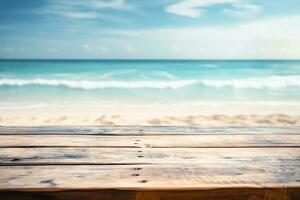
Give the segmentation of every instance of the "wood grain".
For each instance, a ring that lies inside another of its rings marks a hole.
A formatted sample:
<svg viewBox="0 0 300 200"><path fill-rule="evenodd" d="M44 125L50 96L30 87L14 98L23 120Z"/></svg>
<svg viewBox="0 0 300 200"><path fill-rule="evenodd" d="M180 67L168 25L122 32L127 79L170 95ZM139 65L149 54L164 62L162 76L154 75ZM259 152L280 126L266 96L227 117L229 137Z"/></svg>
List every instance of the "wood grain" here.
<svg viewBox="0 0 300 200"><path fill-rule="evenodd" d="M106 127L53 126L49 127L0 127L0 200L14 200L18 199L27 200L43 199L54 200L62 199L75 200L114 200L118 199L127 200L197 200L201 199L232 200L300 200L300 127L151 127Z"/></svg>
<svg viewBox="0 0 300 200"><path fill-rule="evenodd" d="M272 188L295 187L299 187L300 168L300 164L291 163L281 164L269 162L268 166L260 164L252 165L248 163L234 165L226 163L220 165L212 163L208 164L181 164L139 165L107 165L93 166L89 165L73 166L1 166L0 187L3 190L28 190L32 191L51 190L80 189L96 189L147 190L198 190L222 188L255 188L268 187Z"/></svg>
<svg viewBox="0 0 300 200"><path fill-rule="evenodd" d="M274 136L265 134L255 135L195 135L194 136L188 135L166 136L168 135L154 136L107 136L63 135L58 137L54 135L0 135L0 148L7 147L128 147L168 148L216 148L229 147L227 148L236 147L300 147L300 135L280 135Z"/></svg>
<svg viewBox="0 0 300 200"><path fill-rule="evenodd" d="M230 126L222 127L167 127L143 126L139 127L135 126L121 127L106 127L98 126L100 127L70 126L46 126L42 127L0 127L0 134L5 135L17 134L40 135L188 135L211 134L222 135L226 134L230 135L241 134L239 135L250 134L295 134L300 135L300 127L242 127L235 126L231 127Z"/></svg>
<svg viewBox="0 0 300 200"><path fill-rule="evenodd" d="M87 165L100 164L166 164L171 163L175 164L192 163L206 163L221 164L225 163L238 164L243 162L251 164L264 163L267 165L271 162L285 163L290 162L298 163L300 158L300 148L203 148L205 149L199 148L186 149L180 148L146 148L142 149L126 148L48 148L2 148L0 151L0 165L35 165L72 164L74 165L83 164Z"/></svg>

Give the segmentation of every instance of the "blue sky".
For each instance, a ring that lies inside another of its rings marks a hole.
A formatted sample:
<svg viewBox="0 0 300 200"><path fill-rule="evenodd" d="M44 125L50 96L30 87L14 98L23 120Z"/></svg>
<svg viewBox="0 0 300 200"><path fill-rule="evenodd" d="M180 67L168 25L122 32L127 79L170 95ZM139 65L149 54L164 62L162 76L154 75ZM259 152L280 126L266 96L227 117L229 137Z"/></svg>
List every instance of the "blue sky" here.
<svg viewBox="0 0 300 200"><path fill-rule="evenodd" d="M164 59L251 59L300 59L300 5L299 0L154 0L0 0L0 58L103 58Z"/></svg>

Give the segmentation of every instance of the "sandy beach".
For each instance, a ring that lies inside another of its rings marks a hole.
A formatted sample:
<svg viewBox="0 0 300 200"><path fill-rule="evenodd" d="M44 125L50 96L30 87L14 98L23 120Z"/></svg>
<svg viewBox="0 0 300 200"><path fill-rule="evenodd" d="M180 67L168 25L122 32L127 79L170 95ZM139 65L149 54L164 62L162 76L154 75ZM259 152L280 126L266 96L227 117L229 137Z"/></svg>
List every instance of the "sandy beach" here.
<svg viewBox="0 0 300 200"><path fill-rule="evenodd" d="M238 103L212 103L214 102L198 103L170 104L124 104L108 102L100 104L56 104L20 105L6 105L0 108L1 112L0 117L0 124L3 125L94 125L185 125L203 126L208 125L212 126L225 125L270 125L279 126L300 125L300 107L299 103L280 103L276 102Z"/></svg>
<svg viewBox="0 0 300 200"><path fill-rule="evenodd" d="M16 116L0 117L0 124L4 126L24 125L27 126L52 125L176 125L183 126L187 125L192 126L203 126L210 125L208 126L231 125L247 125L260 126L268 125L279 126L300 125L300 116L292 116L281 114L273 114L271 115L212 115L208 116L202 115L174 116L170 116L147 118L136 118L117 115L110 116L108 115L103 115L86 117L74 116L66 116L66 115L46 117L32 116Z"/></svg>

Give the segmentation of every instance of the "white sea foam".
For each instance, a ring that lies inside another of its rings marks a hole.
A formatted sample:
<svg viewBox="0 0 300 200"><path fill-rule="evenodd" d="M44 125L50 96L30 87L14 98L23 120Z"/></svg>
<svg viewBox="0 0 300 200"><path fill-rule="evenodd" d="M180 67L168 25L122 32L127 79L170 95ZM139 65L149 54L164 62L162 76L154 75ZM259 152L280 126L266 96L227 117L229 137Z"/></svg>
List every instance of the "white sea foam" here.
<svg viewBox="0 0 300 200"><path fill-rule="evenodd" d="M218 80L203 80L200 82L206 86L219 88L226 87L231 87L237 89L261 89L265 88L270 89L282 89L288 87L300 87L300 76L272 76L268 77L250 78L240 79Z"/></svg>
<svg viewBox="0 0 300 200"><path fill-rule="evenodd" d="M269 77L248 78L240 79L201 79L197 80L193 79L159 80L144 80L136 81L98 80L86 80L46 79L0 79L0 86L26 86L30 85L51 86L63 86L71 88L86 89L84 90L101 89L115 88L126 89L137 89L141 88L158 89L176 89L185 87L197 84L201 84L207 87L211 87L220 88L228 87L236 89L272 89L274 90L279 89L283 89L287 87L300 87L300 76L271 76Z"/></svg>
<svg viewBox="0 0 300 200"><path fill-rule="evenodd" d="M144 88L163 89L175 89L188 86L198 82L194 80L180 80L158 81L93 81L83 80L79 81L69 80L45 79L33 79L29 80L21 79L0 79L0 86L25 86L32 85L55 86L63 86L71 88L76 88L89 90L92 89L120 88L123 89L127 88L130 89Z"/></svg>
<svg viewBox="0 0 300 200"><path fill-rule="evenodd" d="M154 74L168 79L176 79L179 78L174 75L166 71L154 71Z"/></svg>
<svg viewBox="0 0 300 200"><path fill-rule="evenodd" d="M101 74L98 75L98 78L103 79L110 78L116 76L123 75L127 75L131 74L136 73L136 70L134 69L128 69L130 70L125 70L112 72L108 72Z"/></svg>

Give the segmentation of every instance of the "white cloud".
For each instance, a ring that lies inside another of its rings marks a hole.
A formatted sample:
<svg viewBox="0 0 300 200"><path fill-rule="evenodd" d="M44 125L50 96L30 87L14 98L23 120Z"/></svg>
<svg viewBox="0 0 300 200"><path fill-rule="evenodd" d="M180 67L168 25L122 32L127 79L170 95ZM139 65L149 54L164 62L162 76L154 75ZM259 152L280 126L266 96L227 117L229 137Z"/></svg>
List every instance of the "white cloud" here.
<svg viewBox="0 0 300 200"><path fill-rule="evenodd" d="M97 31L100 35L104 37L104 36L107 37L139 37L139 34L136 32L131 31L127 30L119 30L117 31L113 29L103 29L105 30L101 30Z"/></svg>
<svg viewBox="0 0 300 200"><path fill-rule="evenodd" d="M168 28L152 30L131 31L139 36L135 38L131 38L131 40L139 51L135 52L135 56L145 58L168 58L215 59L291 59L300 58L300 53L299 49L300 43L300 37L298 33L300 32L300 16L293 16L289 17L284 17L268 19L260 21L237 25L238 24L223 26L184 28ZM105 41L107 46L116 46L125 41L129 42L125 36L124 41L120 40L110 39Z"/></svg>
<svg viewBox="0 0 300 200"><path fill-rule="evenodd" d="M182 0L181 2L171 5L166 8L166 12L168 12L177 15L190 17L195 18L200 16L204 10L205 7L211 6L217 4L221 4L237 2L239 0Z"/></svg>
<svg viewBox="0 0 300 200"><path fill-rule="evenodd" d="M125 4L123 0L54 0L49 2L48 6L43 10L38 12L41 14L48 14L62 16L69 18L80 19L95 19L97 18L107 20L116 21L119 20L115 17L107 15L102 14L98 11L105 9L110 9L127 10L131 9L131 7Z"/></svg>
<svg viewBox="0 0 300 200"><path fill-rule="evenodd" d="M91 12L76 12L70 11L68 12L66 11L62 12L53 12L53 14L55 14L63 16L70 18L83 19L93 19L97 18L97 13Z"/></svg>
<svg viewBox="0 0 300 200"><path fill-rule="evenodd" d="M82 47L84 50L86 52L90 54L96 54L96 55L100 53L108 53L109 51L109 49L103 46L101 46L98 44L91 44L85 43L87 44L83 44Z"/></svg>
<svg viewBox="0 0 300 200"><path fill-rule="evenodd" d="M263 9L262 6L257 5L253 4L245 3L236 3L232 5L232 8L228 9L224 9L224 13L225 12L229 14L243 16L241 15L246 15L255 13L259 12Z"/></svg>
<svg viewBox="0 0 300 200"><path fill-rule="evenodd" d="M230 9L224 9L224 12L231 14L240 14L238 15L245 14L254 13L259 11L263 8L262 7L257 5L248 3L240 0L181 0L181 2L171 5L166 8L166 12L181 16L191 17L192 18L196 18L200 16L205 10L207 7L219 4L229 4L233 7Z"/></svg>
<svg viewBox="0 0 300 200"><path fill-rule="evenodd" d="M123 0L112 0L108 1L90 0L90 4L88 5L90 5L97 8L106 8L123 9L131 9L131 7L125 4Z"/></svg>
<svg viewBox="0 0 300 200"><path fill-rule="evenodd" d="M130 7L125 4L123 0L62 0L54 0L54 1L53 5L71 8L69 7L76 8L85 8L102 9L106 8L117 9L129 9Z"/></svg>

